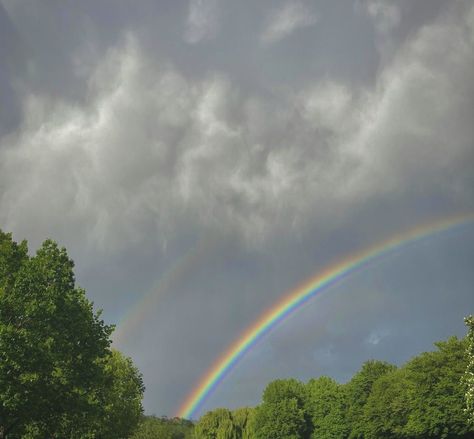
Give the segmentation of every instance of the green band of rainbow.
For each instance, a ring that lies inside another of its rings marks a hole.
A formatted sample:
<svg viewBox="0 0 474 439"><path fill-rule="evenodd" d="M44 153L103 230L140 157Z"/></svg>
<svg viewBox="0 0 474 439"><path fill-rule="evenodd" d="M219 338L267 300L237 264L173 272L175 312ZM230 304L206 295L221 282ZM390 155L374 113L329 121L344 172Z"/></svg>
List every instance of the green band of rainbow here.
<svg viewBox="0 0 474 439"><path fill-rule="evenodd" d="M250 349L276 326L320 292L328 288L378 258L397 250L401 247L455 227L464 225L474 221L474 213L469 213L422 225L408 231L393 236L369 248L351 255L340 262L328 267L283 296L281 300L264 313L238 337L234 343L224 352L203 376L179 409L177 416L184 418L193 418L206 400Z"/></svg>

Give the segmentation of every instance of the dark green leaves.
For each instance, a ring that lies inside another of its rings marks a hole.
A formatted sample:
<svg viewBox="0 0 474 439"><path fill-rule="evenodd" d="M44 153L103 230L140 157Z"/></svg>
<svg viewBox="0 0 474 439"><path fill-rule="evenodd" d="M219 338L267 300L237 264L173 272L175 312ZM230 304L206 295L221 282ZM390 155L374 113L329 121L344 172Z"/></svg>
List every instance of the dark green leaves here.
<svg viewBox="0 0 474 439"><path fill-rule="evenodd" d="M471 425L474 425L474 316L470 316L465 319L465 322L468 328L466 351L466 356L467 364L465 372L463 376L463 384L465 388L465 397L466 407L465 411Z"/></svg>
<svg viewBox="0 0 474 439"><path fill-rule="evenodd" d="M292 379L285 380L277 380L270 383L266 388L263 395L263 403L256 409L255 418L255 438L259 439L270 438L278 439L282 438L296 439L309 437L310 431L310 422L309 417L305 410L306 396L305 385L296 380Z"/></svg>
<svg viewBox="0 0 474 439"><path fill-rule="evenodd" d="M28 437L53 437L82 438L91 437L116 438L127 437L131 429L136 425L141 414L141 401L143 386L140 375L129 360L110 350L110 336L114 327L105 324L86 297L85 292L75 285L73 261L68 257L66 250L50 240L45 241L33 257L28 257L26 242L17 245L9 235L0 231L0 438L9 435ZM126 415L128 426L124 427L120 421Z"/></svg>

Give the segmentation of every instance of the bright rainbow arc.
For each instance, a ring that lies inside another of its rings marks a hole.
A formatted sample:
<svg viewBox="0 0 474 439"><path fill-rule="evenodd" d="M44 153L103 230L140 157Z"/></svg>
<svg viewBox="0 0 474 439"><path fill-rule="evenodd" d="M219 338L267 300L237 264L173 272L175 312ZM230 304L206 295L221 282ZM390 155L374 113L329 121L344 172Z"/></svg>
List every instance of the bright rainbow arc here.
<svg viewBox="0 0 474 439"><path fill-rule="evenodd" d="M474 221L474 213L469 213L422 225L408 231L393 236L367 249L357 252L338 263L328 267L303 283L295 289L284 295L282 299L259 317L255 323L248 327L224 353L215 362L184 401L176 416L183 418L193 418L205 401L252 347L282 321L320 292L327 289L380 257L385 256L408 244L412 244L429 236L446 231L455 227L465 225Z"/></svg>

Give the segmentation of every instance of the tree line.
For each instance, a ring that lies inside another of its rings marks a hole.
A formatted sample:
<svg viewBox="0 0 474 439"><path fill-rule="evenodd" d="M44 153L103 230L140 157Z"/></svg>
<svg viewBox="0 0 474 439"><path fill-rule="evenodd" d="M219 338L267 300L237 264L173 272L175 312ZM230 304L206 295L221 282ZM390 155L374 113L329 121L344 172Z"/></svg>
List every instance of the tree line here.
<svg viewBox="0 0 474 439"><path fill-rule="evenodd" d="M195 427L194 434L195 439L299 439L303 438L320 439L354 439L391 438L395 439L448 438L474 438L474 318L465 319L469 329L468 336L462 340L456 337L435 343L436 349L416 356L400 367L381 361L371 360L364 363L359 371L346 384L340 384L330 377L322 376L303 383L295 379L280 379L269 383L263 393L261 404L253 408L245 408L232 411L224 408L209 411L200 418Z"/></svg>
<svg viewBox="0 0 474 439"><path fill-rule="evenodd" d="M195 423L186 420L151 417L144 417L132 439L298 439L302 438L343 439L353 439L392 438L397 439L448 438L474 438L474 318L470 317L466 319L468 334L463 340L456 337L435 343L435 350L415 356L400 368L383 361L367 360L346 384L341 384L326 376L315 378L303 383L295 379L281 379L269 383L263 392L262 401L257 407L247 407L234 410L220 408L207 412Z"/></svg>
<svg viewBox="0 0 474 439"><path fill-rule="evenodd" d="M111 348L112 325L106 325L81 288L76 285L73 269L74 265L64 248L60 248L54 241L46 240L33 256L29 255L26 241L14 242L11 234L0 231L0 439L126 439L270 439L329 438L333 439L386 438L474 438L474 317L467 317L468 335L462 339L453 337L435 344L436 349L416 356L400 367L381 361L366 361L348 383L341 384L326 375L303 383L295 379L276 380L268 384L257 407L232 410L221 408L206 413L195 423L187 420L143 416L142 400L144 391L142 376L130 358Z"/></svg>

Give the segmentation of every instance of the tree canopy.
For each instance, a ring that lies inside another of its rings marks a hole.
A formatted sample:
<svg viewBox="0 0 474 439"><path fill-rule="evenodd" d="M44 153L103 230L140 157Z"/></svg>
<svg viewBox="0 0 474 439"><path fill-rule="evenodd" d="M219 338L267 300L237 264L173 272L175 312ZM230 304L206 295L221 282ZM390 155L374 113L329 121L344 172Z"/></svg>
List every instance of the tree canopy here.
<svg viewBox="0 0 474 439"><path fill-rule="evenodd" d="M472 426L474 423L474 316L471 315L464 320L468 328L466 352L467 358L467 364L463 380L465 387L466 413Z"/></svg>
<svg viewBox="0 0 474 439"><path fill-rule="evenodd" d="M332 439L344 438L347 437L348 427L345 414L347 401L347 395L345 387L341 385L331 378L323 376L316 379L312 379L306 384L307 394L306 409L311 418L311 438Z"/></svg>
<svg viewBox="0 0 474 439"><path fill-rule="evenodd" d="M153 416L143 416L135 432L130 438L135 439L194 439L194 425L191 421L175 418L170 419L166 418L160 418Z"/></svg>
<svg viewBox="0 0 474 439"><path fill-rule="evenodd" d="M144 389L143 381L141 375L130 358L123 356L118 350L112 350L105 365L105 371L107 376L108 382L103 390L103 409L105 415L101 423L100 435L103 437L128 438L134 431L141 419L143 411L142 404Z"/></svg>
<svg viewBox="0 0 474 439"><path fill-rule="evenodd" d="M364 434L364 408L371 393L374 383L380 378L395 369L395 366L383 361L370 360L364 363L361 369L353 377L346 386L347 392L347 413L346 417L348 425L350 439L363 438Z"/></svg>
<svg viewBox="0 0 474 439"><path fill-rule="evenodd" d="M446 341L435 343L437 350L420 354L405 365L406 375L410 384L408 396L409 414L405 429L405 435L413 437L431 437L435 438L462 437L470 433L465 412L464 390L461 381L467 365L466 348L466 341L453 337Z"/></svg>
<svg viewBox="0 0 474 439"><path fill-rule="evenodd" d="M56 437L79 438L93 437L116 438L127 437L129 428L137 424L137 413L141 414L141 401L143 386L139 372L132 366L131 361L110 350L112 326L104 323L87 298L84 291L75 285L74 263L68 256L66 250L50 240L44 242L33 257L28 256L27 242L15 243L11 235L0 231L0 437ZM121 415L127 415L130 426L126 431L118 420Z"/></svg>
<svg viewBox="0 0 474 439"><path fill-rule="evenodd" d="M200 420L195 429L195 435L196 439L204 438L223 439L237 439L239 433L237 425L234 422L232 414L230 410L223 408L219 408L205 414Z"/></svg>
<svg viewBox="0 0 474 439"><path fill-rule="evenodd" d="M282 438L295 439L308 437L310 432L309 427L309 416L305 411L306 393L304 385L300 382L294 379L287 379L285 380L276 380L270 383L264 391L262 404L256 408L255 417L255 429L254 434L256 439L273 438L278 439Z"/></svg>

